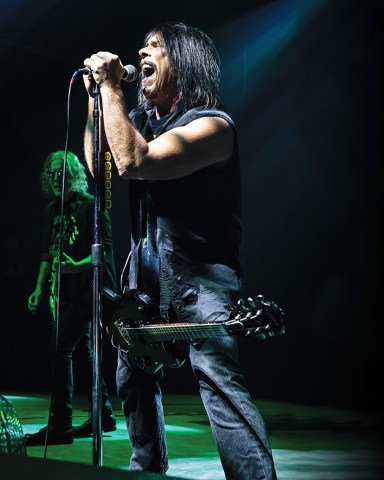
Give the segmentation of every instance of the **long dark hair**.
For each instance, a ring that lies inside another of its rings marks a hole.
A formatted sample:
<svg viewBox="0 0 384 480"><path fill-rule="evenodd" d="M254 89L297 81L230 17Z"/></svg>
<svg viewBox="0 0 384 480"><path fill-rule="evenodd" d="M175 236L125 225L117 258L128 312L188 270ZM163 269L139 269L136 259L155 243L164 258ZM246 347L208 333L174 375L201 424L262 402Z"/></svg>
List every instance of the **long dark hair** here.
<svg viewBox="0 0 384 480"><path fill-rule="evenodd" d="M179 94L179 104L184 111L197 106L202 106L206 108L220 108L222 104L219 88L220 82L220 58L217 50L211 38L198 28L179 22L169 22L153 27L146 35L144 41L144 47L149 38L156 35L163 45L164 51L169 59L173 75L177 82ZM148 107L148 102L139 88L138 97L138 107L144 109Z"/></svg>

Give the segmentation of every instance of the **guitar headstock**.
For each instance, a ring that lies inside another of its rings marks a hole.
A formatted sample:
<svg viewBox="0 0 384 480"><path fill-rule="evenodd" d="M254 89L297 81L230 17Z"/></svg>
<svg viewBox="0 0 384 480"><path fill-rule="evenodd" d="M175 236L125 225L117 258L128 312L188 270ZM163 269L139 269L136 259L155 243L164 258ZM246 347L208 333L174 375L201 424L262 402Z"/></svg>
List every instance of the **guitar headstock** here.
<svg viewBox="0 0 384 480"><path fill-rule="evenodd" d="M266 301L262 295L258 295L255 299L251 298L247 298L247 300L240 299L233 313L235 314L234 318L225 323L230 334L239 334L247 337L255 335L261 340L278 335L282 335L285 333L284 314L281 308L277 306L274 302Z"/></svg>

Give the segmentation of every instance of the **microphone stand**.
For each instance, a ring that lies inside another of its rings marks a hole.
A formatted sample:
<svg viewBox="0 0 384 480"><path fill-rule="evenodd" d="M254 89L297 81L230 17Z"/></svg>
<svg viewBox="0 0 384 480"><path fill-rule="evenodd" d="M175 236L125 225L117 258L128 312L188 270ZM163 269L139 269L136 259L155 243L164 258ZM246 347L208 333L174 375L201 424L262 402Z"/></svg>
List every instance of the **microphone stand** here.
<svg viewBox="0 0 384 480"><path fill-rule="evenodd" d="M99 101L100 91L99 87L96 83L94 88L93 133L93 145L94 199L94 229L93 244L91 248L93 275L93 321L92 325L93 357L93 375L92 408L91 417L92 421L93 443L93 465L102 466L102 437L101 414L101 322L102 308L101 299L102 285L103 263L103 248L100 230L100 221L101 201L100 197L101 189L100 144L99 140L100 136L100 120Z"/></svg>

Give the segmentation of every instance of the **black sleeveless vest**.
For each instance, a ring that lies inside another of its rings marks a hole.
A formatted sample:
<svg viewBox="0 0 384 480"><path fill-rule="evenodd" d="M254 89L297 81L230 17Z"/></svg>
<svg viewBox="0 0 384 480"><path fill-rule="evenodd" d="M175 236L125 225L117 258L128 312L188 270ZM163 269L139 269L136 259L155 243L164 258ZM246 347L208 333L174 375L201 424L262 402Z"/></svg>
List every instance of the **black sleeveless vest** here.
<svg viewBox="0 0 384 480"><path fill-rule="evenodd" d="M182 178L171 180L151 181L129 180L129 190L132 222L131 253L128 287L134 289L139 288L140 248L141 242L146 236L146 222L151 221L151 229L155 232L156 246L159 259L159 280L160 292L158 299L162 305L162 311L166 313L168 304L171 304L180 321L224 321L229 318L231 305L237 298L241 285L242 268L241 263L242 230L241 219L240 166L236 131L234 123L226 113L220 110L208 110L198 107L170 118L163 131L186 125L195 119L207 116L223 117L235 130L235 144L231 158L226 162L208 166ZM148 112L133 110L130 115L135 126L146 136L148 127ZM149 207L150 215L146 215Z"/></svg>

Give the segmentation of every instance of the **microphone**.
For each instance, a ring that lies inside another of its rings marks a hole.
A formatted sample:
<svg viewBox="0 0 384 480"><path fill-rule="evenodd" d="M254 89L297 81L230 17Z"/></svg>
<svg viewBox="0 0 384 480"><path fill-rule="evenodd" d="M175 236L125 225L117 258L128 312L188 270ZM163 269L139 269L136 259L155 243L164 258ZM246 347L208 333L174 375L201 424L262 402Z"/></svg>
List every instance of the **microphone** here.
<svg viewBox="0 0 384 480"><path fill-rule="evenodd" d="M122 80L123 80L127 82L131 82L135 81L138 75L138 72L135 66L129 64L124 66L124 74L123 72ZM77 72L84 75L89 75L91 72L89 68L85 67L85 68L78 69Z"/></svg>

